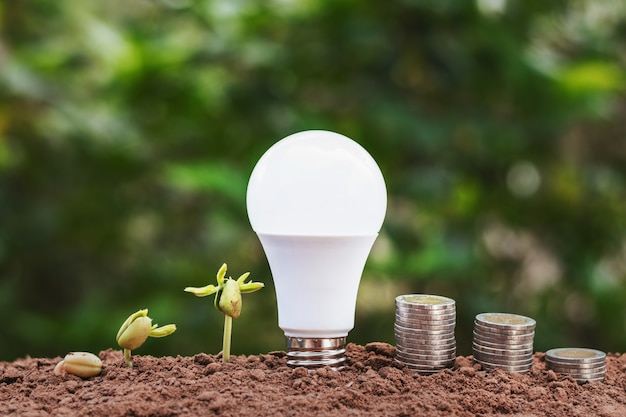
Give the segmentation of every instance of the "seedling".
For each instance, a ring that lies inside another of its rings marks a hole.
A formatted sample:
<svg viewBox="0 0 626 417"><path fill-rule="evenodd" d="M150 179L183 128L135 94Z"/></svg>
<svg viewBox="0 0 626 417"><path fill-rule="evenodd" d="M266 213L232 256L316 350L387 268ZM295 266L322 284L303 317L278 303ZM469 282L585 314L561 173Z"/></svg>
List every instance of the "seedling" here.
<svg viewBox="0 0 626 417"><path fill-rule="evenodd" d="M230 352L232 329L232 319L240 317L242 306L242 293L249 293L257 291L264 287L264 284L259 282L244 282L250 274L248 271L235 280L230 277L226 278L227 265L223 264L217 273L217 286L211 284L204 287L188 287L183 290L192 293L199 297L204 297L209 295L216 294L214 302L215 307L225 315L222 357L223 362L228 362L230 359Z"/></svg>
<svg viewBox="0 0 626 417"><path fill-rule="evenodd" d="M132 368L132 357L131 359L132 350L139 348L146 341L148 337L153 337L158 338L167 336L173 333L176 329L175 324L170 324L160 327L152 324L152 319L147 316L149 309L144 309L138 311L127 318L117 333L116 339L119 346L123 348L125 362L127 366Z"/></svg>

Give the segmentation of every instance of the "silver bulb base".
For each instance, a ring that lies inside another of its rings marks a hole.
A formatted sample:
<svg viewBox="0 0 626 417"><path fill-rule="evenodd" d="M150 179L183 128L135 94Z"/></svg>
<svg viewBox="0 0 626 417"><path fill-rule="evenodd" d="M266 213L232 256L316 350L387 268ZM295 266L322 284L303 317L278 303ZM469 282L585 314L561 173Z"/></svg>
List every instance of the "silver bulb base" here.
<svg viewBox="0 0 626 417"><path fill-rule="evenodd" d="M305 338L291 337L287 336L287 365L295 367L317 368L327 366L336 369L342 369L345 361L345 355L346 337L332 338Z"/></svg>

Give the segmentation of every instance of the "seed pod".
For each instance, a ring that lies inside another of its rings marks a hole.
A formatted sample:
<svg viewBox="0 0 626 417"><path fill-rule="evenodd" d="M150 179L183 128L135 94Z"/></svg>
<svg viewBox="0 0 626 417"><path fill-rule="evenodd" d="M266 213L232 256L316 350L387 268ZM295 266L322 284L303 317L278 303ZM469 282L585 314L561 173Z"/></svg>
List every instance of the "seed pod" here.
<svg viewBox="0 0 626 417"><path fill-rule="evenodd" d="M146 316L141 316L134 319L119 335L117 341L120 347L130 350L136 349L143 345L149 335L152 328L152 319Z"/></svg>
<svg viewBox="0 0 626 417"><path fill-rule="evenodd" d="M71 352L65 356L64 360L57 365L54 370L55 374L59 374L63 371L76 375L83 378L89 378L100 374L102 369L102 362L97 355L87 352Z"/></svg>
<svg viewBox="0 0 626 417"><path fill-rule="evenodd" d="M216 297L217 304L217 308L223 313L233 318L238 318L241 313L242 301L241 292L238 283L232 279L227 279L222 290L218 294L219 299Z"/></svg>

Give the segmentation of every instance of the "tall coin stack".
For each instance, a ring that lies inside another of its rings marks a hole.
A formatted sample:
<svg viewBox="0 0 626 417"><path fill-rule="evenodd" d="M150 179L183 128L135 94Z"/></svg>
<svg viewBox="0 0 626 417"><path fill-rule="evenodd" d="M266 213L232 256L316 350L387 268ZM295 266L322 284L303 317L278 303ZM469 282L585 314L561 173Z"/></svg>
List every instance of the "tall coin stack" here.
<svg viewBox="0 0 626 417"><path fill-rule="evenodd" d="M594 349L578 348L559 348L546 351L546 359L547 367L553 371L573 377L576 381L580 383L603 380L606 372L606 353Z"/></svg>
<svg viewBox="0 0 626 417"><path fill-rule="evenodd" d="M446 368L452 367L456 356L456 344L454 331L456 322L456 314L455 301L449 298L435 295L413 294L411 295L403 295L396 297L396 319L394 328L396 344L396 361L404 364L411 369L424 374L436 373Z"/></svg>
<svg viewBox="0 0 626 417"><path fill-rule="evenodd" d="M483 313L476 316L474 326L473 350L474 360L487 370L497 368L514 373L524 373L530 370L533 360L533 342L536 323L533 319L519 315L503 313Z"/></svg>

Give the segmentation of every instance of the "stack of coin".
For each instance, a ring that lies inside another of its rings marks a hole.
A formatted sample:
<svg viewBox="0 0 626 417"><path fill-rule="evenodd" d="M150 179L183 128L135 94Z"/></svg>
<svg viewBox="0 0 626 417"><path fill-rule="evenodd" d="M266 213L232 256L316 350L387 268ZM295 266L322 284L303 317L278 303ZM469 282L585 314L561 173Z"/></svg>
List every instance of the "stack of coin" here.
<svg viewBox="0 0 626 417"><path fill-rule="evenodd" d="M474 360L487 370L496 368L515 373L524 373L529 371L532 365L533 357L533 341L536 322L530 318L514 314L500 313L483 313L476 316L474 326L473 348Z"/></svg>
<svg viewBox="0 0 626 417"><path fill-rule="evenodd" d="M446 368L452 367L456 356L456 344L454 332L456 321L456 314L455 301L446 297L422 294L400 295L395 299L396 305L395 337L396 341L396 360L404 364L411 369L424 374L436 373Z"/></svg>
<svg viewBox="0 0 626 417"><path fill-rule="evenodd" d="M573 377L576 381L580 383L603 380L606 372L606 353L594 349L578 348L559 348L557 349L552 349L546 352L546 359L547 367L553 371Z"/></svg>

